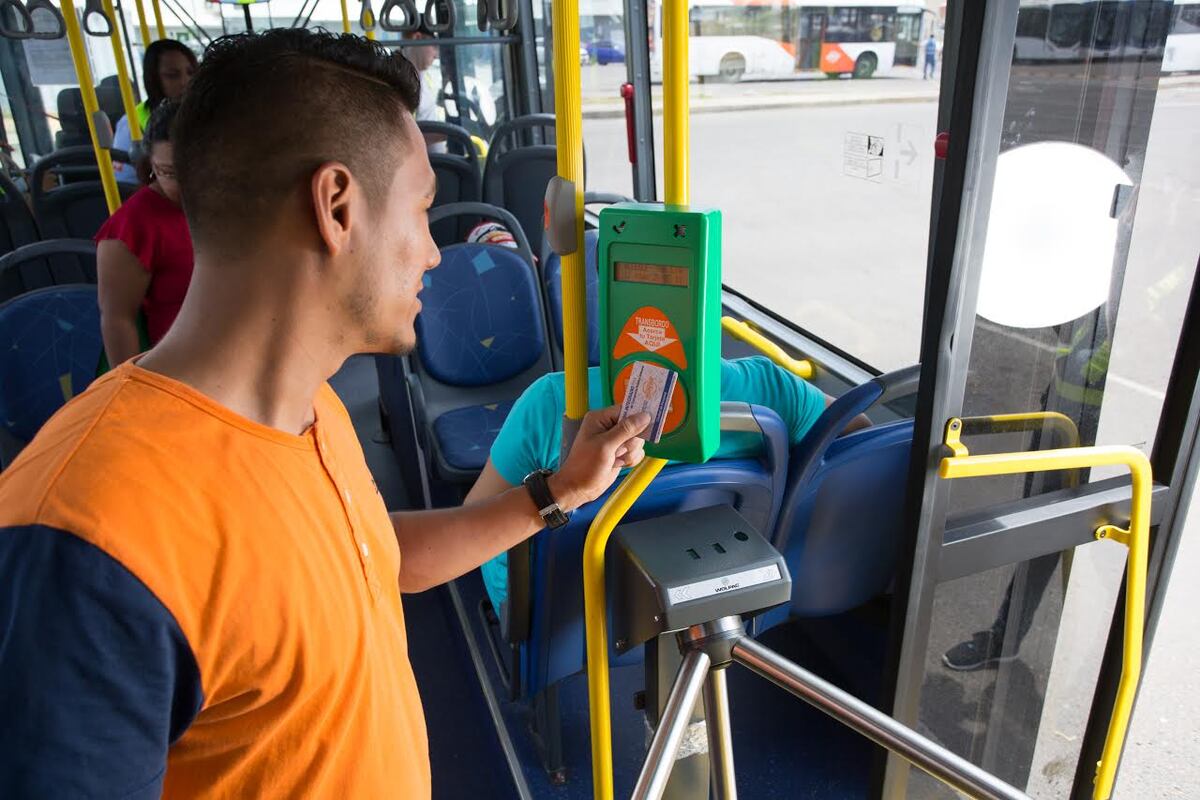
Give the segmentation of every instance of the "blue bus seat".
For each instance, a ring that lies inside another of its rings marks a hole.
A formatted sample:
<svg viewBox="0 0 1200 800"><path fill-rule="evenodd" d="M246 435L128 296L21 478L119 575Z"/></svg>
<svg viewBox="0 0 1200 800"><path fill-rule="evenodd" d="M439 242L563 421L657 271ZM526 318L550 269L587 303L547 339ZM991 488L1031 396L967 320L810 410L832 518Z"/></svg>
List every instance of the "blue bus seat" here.
<svg viewBox="0 0 1200 800"><path fill-rule="evenodd" d="M521 568L518 552L510 551L508 643L516 647L520 672L519 694L528 698L585 668L582 578L582 554L587 532L596 514L616 486L600 498L576 511L567 525L555 531L542 530L531 539L527 553L529 581L523 583L516 578ZM756 528L768 533L774 529L785 491L788 455L786 426L772 409L740 403L722 403L722 431L759 433L765 443L760 457L710 461L705 464L676 464L667 466L625 516L627 522L726 503L738 509ZM620 657L610 648L610 658L614 664L639 663L643 656L641 647Z"/></svg>
<svg viewBox="0 0 1200 800"><path fill-rule="evenodd" d="M542 267L542 284L545 295L554 348L555 369L562 369L564 361L563 354L564 345L562 312L563 308L562 276L561 257L552 250L547 256ZM598 301L598 268L597 264L598 230L588 228L584 233L586 293L588 328L587 333L588 366L598 366L600 357L598 320L599 316Z"/></svg>
<svg viewBox="0 0 1200 800"><path fill-rule="evenodd" d="M7 175L0 171L0 225L0 255L6 254L23 246L37 241L40 237L32 212L23 192Z"/></svg>
<svg viewBox="0 0 1200 800"><path fill-rule="evenodd" d="M102 346L96 286L68 285L39 289L0 304L0 427L0 467L6 466L49 418L67 401L84 390L94 378Z"/></svg>
<svg viewBox="0 0 1200 800"><path fill-rule="evenodd" d="M557 153L555 144L521 144L523 137L534 131L549 132L551 138L555 128L554 114L534 114L515 118L497 127L491 139L483 173L483 198L485 202L505 208L516 217L530 244L533 252L541 259L545 254L543 223L544 198L547 184L557 173Z"/></svg>
<svg viewBox="0 0 1200 800"><path fill-rule="evenodd" d="M536 378L552 369L544 311L530 247L510 213L485 204L459 203L433 210L430 215L431 224L457 216L495 219L512 228L518 249L484 244L455 244L442 249L442 265L424 275L423 308L416 320L417 344L406 373L418 443L427 454L434 477L458 485L473 482L488 457L490 446L515 398ZM387 394L395 397L398 389L390 387Z"/></svg>
<svg viewBox="0 0 1200 800"><path fill-rule="evenodd" d="M785 557L794 584L790 606L770 611L756 620L756 634L793 617L813 617L837 614L859 606L888 589L895 572L904 521L903 514L913 431L911 418L869 427L840 437L848 422L878 403L890 401L914 392L919 376L919 365L878 377L849 391L831 405L804 438L791 450L788 484L773 543Z"/></svg>
<svg viewBox="0 0 1200 800"><path fill-rule="evenodd" d="M445 137L446 152L429 152L428 156L436 177L437 188L433 206L438 207L460 202L480 202L482 198L482 175L475 145L469 132L460 126L434 121L418 121L418 127L425 134ZM470 229L465 218L443 220L430 227L434 240L441 247L464 241Z"/></svg>
<svg viewBox="0 0 1200 800"><path fill-rule="evenodd" d="M33 215L44 239L92 239L109 215L102 183L97 179L84 179L45 188L48 173L53 172L62 179L81 170L87 173L97 170L94 154L91 147L72 147L58 150L42 158L34 165L31 178ZM126 200L140 188L134 185L117 183L122 200ZM130 157L122 151L112 151L113 160L130 163Z"/></svg>
<svg viewBox="0 0 1200 800"><path fill-rule="evenodd" d="M57 239L28 244L0 257L0 302L4 302L27 292L46 287L74 284L97 284L96 244L90 240L68 239Z"/></svg>

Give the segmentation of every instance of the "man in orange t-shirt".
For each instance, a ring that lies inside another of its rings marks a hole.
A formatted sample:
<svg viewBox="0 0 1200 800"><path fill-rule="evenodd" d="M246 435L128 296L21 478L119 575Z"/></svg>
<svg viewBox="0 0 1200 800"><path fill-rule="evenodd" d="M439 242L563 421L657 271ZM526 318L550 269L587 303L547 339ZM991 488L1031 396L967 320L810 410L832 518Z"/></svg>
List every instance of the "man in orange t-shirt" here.
<svg viewBox="0 0 1200 800"><path fill-rule="evenodd" d="M400 593L421 591L462 574L543 528L547 494L567 511L602 494L622 468L640 460L645 416L618 422L615 408L591 413L559 472L468 507L389 515L371 480L348 416L326 381L354 352L409 352L423 273L439 262L425 217L436 185L414 117L420 82L410 63L361 38L285 29L222 39L211 47L179 111L174 134L176 167L195 248L195 275L174 326L151 352L114 370L61 410L0 478L0 795L7 797L430 797L430 780L424 720L407 650Z"/></svg>

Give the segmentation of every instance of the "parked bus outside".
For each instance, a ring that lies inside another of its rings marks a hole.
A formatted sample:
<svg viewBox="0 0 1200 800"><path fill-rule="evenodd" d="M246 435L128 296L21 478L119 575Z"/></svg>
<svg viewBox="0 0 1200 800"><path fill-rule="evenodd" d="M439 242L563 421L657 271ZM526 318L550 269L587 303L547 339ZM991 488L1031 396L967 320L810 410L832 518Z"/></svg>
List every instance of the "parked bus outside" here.
<svg viewBox="0 0 1200 800"><path fill-rule="evenodd" d="M923 34L929 32L925 8L914 5L884 5L868 0L850 0L834 5L803 4L777 0L696 0L690 6L690 66L693 77L731 82L744 79L765 80L794 78L803 73L864 78L889 75L894 66L917 66ZM653 80L662 80L661 5L652 2L651 71Z"/></svg>

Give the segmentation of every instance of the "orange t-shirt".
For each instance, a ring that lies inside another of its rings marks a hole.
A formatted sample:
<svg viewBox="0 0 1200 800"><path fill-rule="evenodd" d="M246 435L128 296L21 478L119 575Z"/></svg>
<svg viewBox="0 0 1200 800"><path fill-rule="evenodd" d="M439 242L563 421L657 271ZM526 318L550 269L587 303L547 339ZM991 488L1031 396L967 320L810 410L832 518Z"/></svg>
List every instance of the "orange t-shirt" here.
<svg viewBox="0 0 1200 800"><path fill-rule="evenodd" d="M0 706L11 697L18 712L4 722L25 787L38 793L170 797L429 797L430 778L424 717L410 664L398 580L400 553L383 500L375 488L347 413L330 387L322 385L315 402L316 423L302 436L290 435L244 419L187 386L129 363L111 372L57 413L0 479L0 585L0 612L11 628L0 654ZM38 576L43 564L56 564L57 574Z"/></svg>

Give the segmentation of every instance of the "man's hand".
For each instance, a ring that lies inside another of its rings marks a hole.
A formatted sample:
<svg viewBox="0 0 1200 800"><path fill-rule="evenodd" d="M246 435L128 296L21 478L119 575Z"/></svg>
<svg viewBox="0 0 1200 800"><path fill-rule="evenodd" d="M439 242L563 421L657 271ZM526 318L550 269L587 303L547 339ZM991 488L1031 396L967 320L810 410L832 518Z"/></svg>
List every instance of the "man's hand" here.
<svg viewBox="0 0 1200 800"><path fill-rule="evenodd" d="M618 422L620 407L615 406L591 412L584 417L579 431L568 455L561 467L548 481L551 492L564 511L569 511L597 498L609 488L623 469L637 465L644 457L642 434L652 421L649 414L639 413Z"/></svg>

